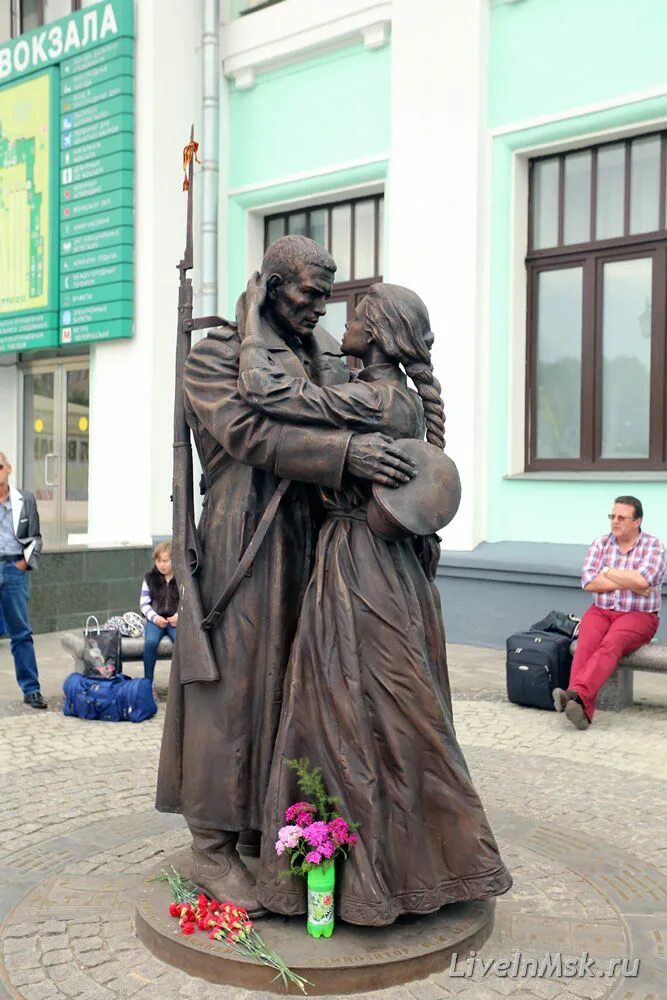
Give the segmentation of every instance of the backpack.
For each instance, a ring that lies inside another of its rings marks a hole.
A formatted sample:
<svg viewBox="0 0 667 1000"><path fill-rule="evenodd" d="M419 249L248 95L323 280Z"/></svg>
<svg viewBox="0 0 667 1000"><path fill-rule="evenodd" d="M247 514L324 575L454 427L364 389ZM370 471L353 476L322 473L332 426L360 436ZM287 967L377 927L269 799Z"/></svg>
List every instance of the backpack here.
<svg viewBox="0 0 667 1000"><path fill-rule="evenodd" d="M157 706L153 694L152 682L146 678L133 679L123 673L109 678L87 677L75 672L68 675L63 684L64 698L64 715L84 719L117 722L125 721L140 722L150 718L157 713Z"/></svg>
<svg viewBox="0 0 667 1000"><path fill-rule="evenodd" d="M581 619L573 614L569 614L556 610L552 610L546 617L535 623L531 626L529 631L545 631L552 632L566 636L573 640L578 636L579 628Z"/></svg>

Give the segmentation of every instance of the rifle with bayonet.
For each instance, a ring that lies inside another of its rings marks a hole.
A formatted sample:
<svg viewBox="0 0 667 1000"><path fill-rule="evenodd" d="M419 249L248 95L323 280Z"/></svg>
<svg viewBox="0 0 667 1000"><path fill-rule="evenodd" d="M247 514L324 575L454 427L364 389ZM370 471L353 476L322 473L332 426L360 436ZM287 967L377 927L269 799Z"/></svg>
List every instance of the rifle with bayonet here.
<svg viewBox="0 0 667 1000"><path fill-rule="evenodd" d="M193 460L190 430L186 417L183 382L184 368L191 346L192 330L222 326L224 321L216 316L193 319L193 300L192 281L187 273L193 269L193 177L198 145L195 141L193 126L189 143L183 150L183 165L185 173L183 188L187 193L186 245L183 257L177 266L180 276L178 306L177 344L176 351L172 498L173 504L172 563L179 590L179 678L182 683L197 681L215 681L219 679L219 669L214 657L208 633L201 628L205 616L199 587L198 576L202 563L202 552L195 524L193 480Z"/></svg>

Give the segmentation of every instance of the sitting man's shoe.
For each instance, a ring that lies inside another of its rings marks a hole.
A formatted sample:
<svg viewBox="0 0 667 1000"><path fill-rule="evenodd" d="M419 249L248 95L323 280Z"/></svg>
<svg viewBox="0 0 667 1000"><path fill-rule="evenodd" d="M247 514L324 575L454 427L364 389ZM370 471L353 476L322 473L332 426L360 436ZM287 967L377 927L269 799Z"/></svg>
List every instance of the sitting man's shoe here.
<svg viewBox="0 0 667 1000"><path fill-rule="evenodd" d="M574 692L566 692L567 696L573 693L574 697L570 697L567 701L564 709L566 717L577 729L584 730L590 726L590 721L585 714L583 706Z"/></svg>
<svg viewBox="0 0 667 1000"><path fill-rule="evenodd" d="M553 690L552 694L554 705L556 712L561 713L564 711L568 700L568 693L562 689L557 687Z"/></svg>
<svg viewBox="0 0 667 1000"><path fill-rule="evenodd" d="M25 695L23 700L25 704L36 709L47 709L48 706L46 701L40 691L36 691Z"/></svg>

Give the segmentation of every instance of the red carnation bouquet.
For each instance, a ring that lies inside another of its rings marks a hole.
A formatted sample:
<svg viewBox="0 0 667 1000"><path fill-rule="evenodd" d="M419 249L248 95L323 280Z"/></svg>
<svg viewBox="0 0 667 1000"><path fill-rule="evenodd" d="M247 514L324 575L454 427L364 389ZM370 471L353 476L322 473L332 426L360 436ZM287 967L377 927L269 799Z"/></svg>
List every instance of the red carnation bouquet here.
<svg viewBox="0 0 667 1000"><path fill-rule="evenodd" d="M183 877L172 867L170 871L162 870L157 878L168 883L173 900L169 907L170 915L178 920L183 934L194 934L197 930L208 932L210 938L220 942L240 953L250 956L258 962L276 970L275 980L281 979L287 991L291 982L305 994L309 981L293 972L273 949L268 947L254 928L246 910L230 902L219 902L198 891L193 884Z"/></svg>

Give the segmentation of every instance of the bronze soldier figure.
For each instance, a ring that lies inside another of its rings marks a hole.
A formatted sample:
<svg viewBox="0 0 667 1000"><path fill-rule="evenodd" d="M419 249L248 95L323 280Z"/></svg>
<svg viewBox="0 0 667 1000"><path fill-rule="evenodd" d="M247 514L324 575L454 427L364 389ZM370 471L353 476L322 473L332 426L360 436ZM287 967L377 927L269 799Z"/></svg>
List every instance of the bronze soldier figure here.
<svg viewBox="0 0 667 1000"><path fill-rule="evenodd" d="M193 837L191 878L217 898L230 898L253 913L261 912L253 880L236 851L239 832L262 829L264 802L281 708L285 669L311 567L321 515L316 485L338 489L345 474L387 485L399 485L414 475L413 462L383 433L358 434L347 428L301 426L272 419L253 409L239 394L237 383L245 303L242 295L235 324L226 323L192 348L183 375L185 411L200 458L207 490L197 533L201 557L198 581L204 614L214 608L260 524L281 480L290 480L253 562L209 632L218 679L200 663L198 624L192 615L180 615L171 675L158 778L157 809L184 815ZM349 376L336 341L319 326L333 282L335 263L325 250L304 237L290 236L277 241L268 249L261 267L267 290L261 313L261 333L273 363L286 372L324 387L344 383Z"/></svg>

